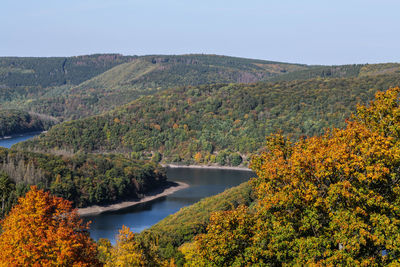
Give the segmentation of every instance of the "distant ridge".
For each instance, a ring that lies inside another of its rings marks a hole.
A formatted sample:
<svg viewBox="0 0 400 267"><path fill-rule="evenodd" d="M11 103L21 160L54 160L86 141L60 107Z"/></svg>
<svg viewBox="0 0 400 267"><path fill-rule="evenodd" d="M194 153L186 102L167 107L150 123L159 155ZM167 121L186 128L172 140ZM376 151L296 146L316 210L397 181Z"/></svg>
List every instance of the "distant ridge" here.
<svg viewBox="0 0 400 267"><path fill-rule="evenodd" d="M93 116L56 125L45 135L41 135L38 139L22 143L19 148L36 150L56 153L60 150L79 152L133 153L136 157L150 157L158 152L165 163L181 162L187 164L195 163L229 165L237 166L265 143L265 136L280 130L295 139L304 136L310 136L322 134L326 128L344 126L345 119L350 117L357 104L365 104L374 97L376 91L400 85L400 76L396 71L378 75L359 75L366 70L362 67L358 73L358 77L336 78L316 78L300 80L273 82L261 82L246 84L223 83L169 88L151 95L141 97L123 106L97 116Z"/></svg>
<svg viewBox="0 0 400 267"><path fill-rule="evenodd" d="M400 73L400 64L395 63L373 64L361 64L330 66L313 66L272 61L204 54L168 55L125 56L116 54L98 54L94 55L61 58L32 58L0 57L0 109L11 109L17 107L23 110L57 117L61 121L81 118L103 113L128 103L142 96L151 95L163 90L185 86L195 86L220 83L253 83L261 81L274 82L296 81L313 79L370 77L378 75L395 75Z"/></svg>
<svg viewBox="0 0 400 267"><path fill-rule="evenodd" d="M212 55L189 54L191 55L158 55L142 56L96 55L67 58L0 58L0 71L3 67L3 73L13 73L9 76L0 74L0 93L4 95L2 107L18 106L25 110L47 114L64 119L74 119L101 113L123 104L127 103L143 95L153 94L158 91L174 87L218 83L251 83L292 72L309 68L305 65L284 63L271 61Z"/></svg>

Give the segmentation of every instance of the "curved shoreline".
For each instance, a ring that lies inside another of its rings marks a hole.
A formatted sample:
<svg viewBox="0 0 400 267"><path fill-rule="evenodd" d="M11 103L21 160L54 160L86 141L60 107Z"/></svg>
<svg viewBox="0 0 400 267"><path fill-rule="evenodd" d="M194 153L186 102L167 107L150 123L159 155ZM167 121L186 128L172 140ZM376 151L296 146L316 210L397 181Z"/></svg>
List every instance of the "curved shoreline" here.
<svg viewBox="0 0 400 267"><path fill-rule="evenodd" d="M26 132L22 133L12 134L5 136L0 137L0 140L7 140L19 137L21 137L29 135L34 135L36 136L42 133L48 132L46 131L34 131L32 132Z"/></svg>
<svg viewBox="0 0 400 267"><path fill-rule="evenodd" d="M155 199L163 197L171 194L175 192L183 189L189 187L189 185L185 183L181 182L174 182L178 186L171 186L164 188L162 192L158 193L158 191L151 192L147 194L142 198L137 200L127 201L122 202L105 206L101 206L95 205L84 208L77 209L78 214L81 216L87 216L98 215L102 213L112 211L116 211L131 207L139 204L151 201Z"/></svg>
<svg viewBox="0 0 400 267"><path fill-rule="evenodd" d="M173 168L184 168L203 169L217 169L230 170L249 171L253 172L252 171L250 168L244 167L223 166L204 165L187 165L169 164L160 164L164 167Z"/></svg>

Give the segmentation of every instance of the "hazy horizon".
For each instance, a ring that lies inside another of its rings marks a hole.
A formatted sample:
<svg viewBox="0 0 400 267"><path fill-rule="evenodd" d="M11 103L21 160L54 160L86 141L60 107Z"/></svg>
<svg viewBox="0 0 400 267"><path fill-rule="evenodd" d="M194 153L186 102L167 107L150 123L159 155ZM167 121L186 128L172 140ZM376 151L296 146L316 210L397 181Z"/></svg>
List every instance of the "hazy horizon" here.
<svg viewBox="0 0 400 267"><path fill-rule="evenodd" d="M207 0L196 3L188 3L181 0L163 1L159 0L139 1L115 0L73 0L66 2L58 2L49 0L31 1L25 0L17 1L5 0L2 6L3 13L0 19L0 30L2 34L2 43L0 47L0 56L42 57L59 56L73 56L93 54L114 53L128 55L214 54L292 63L315 65L331 65L394 62L400 62L400 52L396 45L400 40L398 33L397 12L400 8L400 3L393 0L384 0L380 1L366 0L338 1L326 3L317 0L295 1L268 1L254 0L250 2L234 1L213 1Z"/></svg>
<svg viewBox="0 0 400 267"><path fill-rule="evenodd" d="M50 56L4 56L0 55L0 57L18 57L22 58L27 57L35 58L58 57L71 57L88 56L100 54L115 54L125 56L139 56L137 57L146 56L173 56L196 55L206 55L223 56L237 58L241 58L257 60L262 60L283 63L294 64L316 66L321 65L321 66L325 65L334 66L346 65L369 64L394 63L400 63L400 59L399 61L390 61L374 62L354 63L332 64L309 64L301 62L291 62L275 60L266 59L258 58L243 57L232 55L215 54L197 53L172 54L147 54L139 55L129 54L125 54L114 52L105 52L103 53L93 53L89 54L71 55L64 55Z"/></svg>

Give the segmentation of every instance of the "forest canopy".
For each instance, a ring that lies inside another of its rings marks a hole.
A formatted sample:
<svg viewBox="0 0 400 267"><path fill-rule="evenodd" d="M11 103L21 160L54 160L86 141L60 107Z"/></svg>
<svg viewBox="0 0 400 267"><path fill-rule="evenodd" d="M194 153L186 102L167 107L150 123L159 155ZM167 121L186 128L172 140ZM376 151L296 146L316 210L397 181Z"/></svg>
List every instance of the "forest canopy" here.
<svg viewBox="0 0 400 267"><path fill-rule="evenodd" d="M83 207L96 204L107 204L127 199L140 198L146 193L166 185L166 177L164 168L153 162L130 159L120 155L107 155L79 154L72 156L59 156L47 154L10 150L0 147L0 192L3 196L1 213L7 213L19 197L24 195L30 185L36 185L40 188L48 190L56 196L72 201L76 207Z"/></svg>
<svg viewBox="0 0 400 267"><path fill-rule="evenodd" d="M280 130L294 139L304 136L321 135L326 127L344 127L346 118L350 117L357 103L367 103L379 88L400 85L400 75L379 75L359 78L337 78L304 80L287 82L244 84L216 84L175 88L149 96L143 97L113 111L100 115L56 125L48 133L30 141L19 144L17 148L54 152L61 150L73 152L81 151L90 152L116 152L133 153L139 157L157 151L161 154L164 162L177 162L203 164L236 165L246 161L252 153L259 151L263 144L265 136Z"/></svg>
<svg viewBox="0 0 400 267"><path fill-rule="evenodd" d="M56 119L46 115L31 113L23 111L13 109L11 110L0 110L0 138L6 136L26 133L31 132L36 132L48 130L51 126L55 125L58 121Z"/></svg>
<svg viewBox="0 0 400 267"><path fill-rule="evenodd" d="M188 264L192 266L204 265L209 266L236 266L260 264L273 265L356 265L365 266L399 264L400 245L400 177L398 171L400 164L399 136L400 122L399 87L383 92L377 92L375 101L366 106L359 106L353 119L346 122L346 128L328 130L324 135L301 140L294 143L279 134L270 136L267 140L267 151L253 158L251 167L259 177L252 180L252 186L257 198L256 204L250 207L241 206L234 210L218 212L212 215L206 233L196 237L193 243L187 243L182 249Z"/></svg>

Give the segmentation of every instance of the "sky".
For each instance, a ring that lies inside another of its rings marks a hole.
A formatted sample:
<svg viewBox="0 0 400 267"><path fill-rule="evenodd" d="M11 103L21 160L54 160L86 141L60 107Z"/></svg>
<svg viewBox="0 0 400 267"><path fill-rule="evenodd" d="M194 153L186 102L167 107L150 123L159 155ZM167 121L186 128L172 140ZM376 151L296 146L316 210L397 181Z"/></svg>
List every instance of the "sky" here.
<svg viewBox="0 0 400 267"><path fill-rule="evenodd" d="M127 55L170 54L182 54L197 53L225 55L295 63L335 65L340 64L400 62L400 23L397 15L400 10L400 1L396 0L244 0L53 0L1 0L0 17L0 56L73 56L100 53L117 53Z"/></svg>

